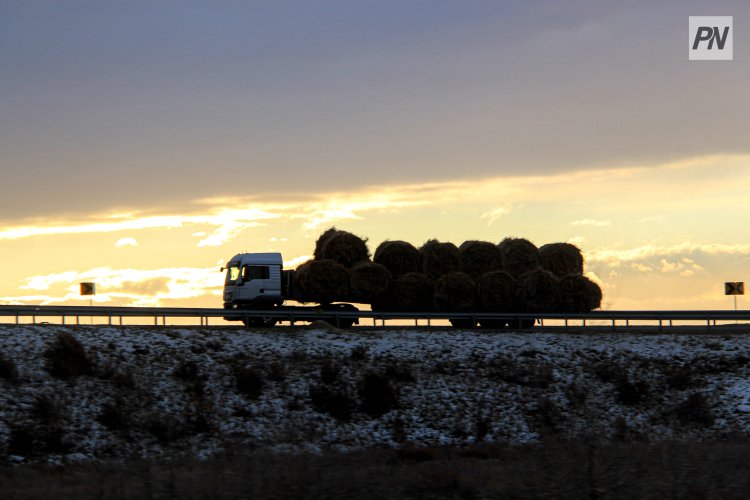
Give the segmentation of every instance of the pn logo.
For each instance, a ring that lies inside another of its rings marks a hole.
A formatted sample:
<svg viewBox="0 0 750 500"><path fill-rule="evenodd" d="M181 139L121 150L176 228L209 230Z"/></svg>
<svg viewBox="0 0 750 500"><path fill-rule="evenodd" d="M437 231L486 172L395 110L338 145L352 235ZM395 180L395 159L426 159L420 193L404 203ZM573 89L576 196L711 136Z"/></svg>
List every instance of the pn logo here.
<svg viewBox="0 0 750 500"><path fill-rule="evenodd" d="M689 16L689 60L733 60L733 16Z"/></svg>

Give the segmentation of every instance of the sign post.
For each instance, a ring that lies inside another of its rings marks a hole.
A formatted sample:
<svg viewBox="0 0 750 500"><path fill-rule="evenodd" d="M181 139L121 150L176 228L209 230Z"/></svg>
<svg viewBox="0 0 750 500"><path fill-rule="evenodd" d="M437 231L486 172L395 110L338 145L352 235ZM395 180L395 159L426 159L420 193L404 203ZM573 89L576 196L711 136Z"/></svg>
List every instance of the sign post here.
<svg viewBox="0 0 750 500"><path fill-rule="evenodd" d="M737 310L737 295L744 295L744 282L725 282L725 295L729 295L733 296L734 302L734 307L735 313Z"/></svg>
<svg viewBox="0 0 750 500"><path fill-rule="evenodd" d="M81 282L80 285L80 296L89 296L90 308L93 304L93 301L91 297L96 294L96 284L92 282ZM91 318L91 322L93 325L93 315Z"/></svg>

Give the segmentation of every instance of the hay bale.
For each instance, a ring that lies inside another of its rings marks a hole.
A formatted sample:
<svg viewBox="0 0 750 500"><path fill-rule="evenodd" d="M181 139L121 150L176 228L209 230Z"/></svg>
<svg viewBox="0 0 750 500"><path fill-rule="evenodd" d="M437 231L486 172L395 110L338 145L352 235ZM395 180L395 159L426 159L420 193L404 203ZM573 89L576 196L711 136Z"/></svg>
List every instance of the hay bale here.
<svg viewBox="0 0 750 500"><path fill-rule="evenodd" d="M334 260L325 259L323 260L311 260L299 266L294 274L295 298L302 302L317 302L323 304L346 299L349 291L349 274L346 268Z"/></svg>
<svg viewBox="0 0 750 500"><path fill-rule="evenodd" d="M396 241L383 241L377 248L373 257L373 261L386 267L389 271L394 279L409 273L417 273L422 271L422 258L420 252L411 244L406 241Z"/></svg>
<svg viewBox="0 0 750 500"><path fill-rule="evenodd" d="M561 292L559 282L553 274L546 270L538 268L523 275L520 280L519 285L519 302L524 312L556 312L560 310L561 306Z"/></svg>
<svg viewBox="0 0 750 500"><path fill-rule="evenodd" d="M578 274L571 274L560 279L561 301L562 299L561 308L563 312L567 312L580 313L589 312L601 306L602 294L601 288L594 282L585 276Z"/></svg>
<svg viewBox="0 0 750 500"><path fill-rule="evenodd" d="M518 282L511 274L505 271L495 271L484 274L479 281L478 290L479 304L483 311L492 312L514 312L518 310Z"/></svg>
<svg viewBox="0 0 750 500"><path fill-rule="evenodd" d="M550 243L539 248L539 257L540 265L560 278L573 274L582 275L584 270L584 260L580 249L574 245L569 243Z"/></svg>
<svg viewBox="0 0 750 500"><path fill-rule="evenodd" d="M425 274L433 279L437 279L448 273L459 271L460 265L459 250L453 243L447 242L440 242L435 239L430 239L418 249L422 257L422 269Z"/></svg>
<svg viewBox="0 0 750 500"><path fill-rule="evenodd" d="M472 240L474 241L466 241L460 245L459 250L460 271L468 275L476 280L480 278L482 274L500 269L502 265L502 258L499 248L495 245L489 242Z"/></svg>
<svg viewBox="0 0 750 500"><path fill-rule="evenodd" d="M434 290L434 302L436 311L453 312L475 311L476 303L476 288L474 280L467 274L460 272L453 272L442 275L435 283Z"/></svg>
<svg viewBox="0 0 750 500"><path fill-rule="evenodd" d="M518 277L539 267L539 259L538 250L536 246L528 240L523 238L504 238L498 245L501 254L502 264L502 269L514 276Z"/></svg>
<svg viewBox="0 0 750 500"><path fill-rule="evenodd" d="M369 260L369 252L365 240L349 232L337 230L334 226L321 234L316 243L314 254L315 260L324 260L329 259L337 262L346 268L350 268L357 263Z"/></svg>
<svg viewBox="0 0 750 500"><path fill-rule="evenodd" d="M433 310L434 283L431 279L422 273L415 273L411 272L392 280L390 289L386 295L375 301L372 305L373 311L387 311L428 312Z"/></svg>
<svg viewBox="0 0 750 500"><path fill-rule="evenodd" d="M352 267L350 271L350 287L351 297L353 301L365 303L372 303L388 292L391 281L391 275L385 266L376 263L368 262L362 262Z"/></svg>

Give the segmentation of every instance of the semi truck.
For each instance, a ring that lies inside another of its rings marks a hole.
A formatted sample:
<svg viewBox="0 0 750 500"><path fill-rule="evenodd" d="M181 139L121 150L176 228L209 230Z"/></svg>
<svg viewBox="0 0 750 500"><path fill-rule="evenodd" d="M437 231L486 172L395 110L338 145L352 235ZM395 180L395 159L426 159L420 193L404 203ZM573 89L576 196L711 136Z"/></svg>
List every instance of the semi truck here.
<svg viewBox="0 0 750 500"><path fill-rule="evenodd" d="M343 328L347 328L360 322L356 317L339 318L334 315L326 314L332 312L355 312L360 310L353 305L346 303L334 303L309 306L299 306L285 305L286 300L295 300L297 295L294 288L294 270L283 270L283 262L281 253L243 253L233 256L221 271L226 273L223 294L224 308L230 310L249 310L275 312L294 313L295 320L312 322L322 320ZM262 317L244 317L228 316L223 319L233 321L241 320L248 326L271 327L279 321L279 317L270 314Z"/></svg>
<svg viewBox="0 0 750 500"><path fill-rule="evenodd" d="M304 321L309 322L321 320L342 328L347 328L359 323L359 318L352 316L344 318L329 313L334 312L356 312L360 310L351 303L330 303L307 306L301 305L286 305L286 301L293 301L299 298L295 290L294 270L283 270L283 262L281 253L240 253L231 258L221 271L226 273L223 294L224 309L239 311L267 311L269 315L257 316L227 316L223 319L230 321L242 321L246 326L259 327L271 327L281 320L281 316L287 319L291 311L295 321ZM507 326L518 328L531 328L535 323L534 319L491 318L482 322L481 327L500 328ZM449 320L454 327L471 328L477 325L471 320L464 317ZM285 314L274 315L277 311Z"/></svg>

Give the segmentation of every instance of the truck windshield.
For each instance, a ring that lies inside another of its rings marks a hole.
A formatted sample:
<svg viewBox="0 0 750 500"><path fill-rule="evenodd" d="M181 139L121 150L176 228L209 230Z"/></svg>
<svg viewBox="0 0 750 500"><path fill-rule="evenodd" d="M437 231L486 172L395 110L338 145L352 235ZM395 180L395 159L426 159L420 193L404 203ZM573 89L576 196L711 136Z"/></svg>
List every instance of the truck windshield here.
<svg viewBox="0 0 750 500"><path fill-rule="evenodd" d="M238 265L228 265L227 270L226 279L225 284L232 284L236 281L240 274L240 269Z"/></svg>

